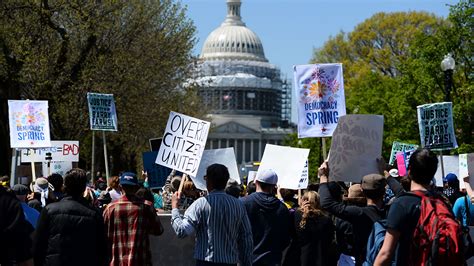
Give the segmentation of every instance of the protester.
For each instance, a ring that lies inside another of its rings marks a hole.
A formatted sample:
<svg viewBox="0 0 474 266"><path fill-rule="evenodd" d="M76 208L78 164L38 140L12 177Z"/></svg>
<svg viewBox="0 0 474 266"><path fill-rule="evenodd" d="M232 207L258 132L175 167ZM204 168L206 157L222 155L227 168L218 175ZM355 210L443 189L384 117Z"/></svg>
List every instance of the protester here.
<svg viewBox="0 0 474 266"><path fill-rule="evenodd" d="M172 216L171 221L173 229L178 237L182 238L191 235L196 231L196 242L194 254L197 266L206 265L238 265L247 266L252 265L252 233L248 217L244 207L240 201L234 197L226 194L224 190L229 179L229 173L226 166L219 164L212 164L206 170L206 186L209 193L206 197L202 197L198 199L185 211L184 216L179 215L179 206L180 193L176 192L172 198Z"/></svg>
<svg viewBox="0 0 474 266"><path fill-rule="evenodd" d="M26 221L23 212L20 202L15 197L12 193L8 192L4 186L0 184L0 265L17 265L21 266L25 265L33 265L31 250L31 243L30 234L33 230L32 226Z"/></svg>
<svg viewBox="0 0 474 266"><path fill-rule="evenodd" d="M469 226L474 226L474 207L473 200L474 195L473 191L469 182L469 176L463 179L467 193L467 195L457 199L453 207L453 212L456 218L462 225L465 229L469 230Z"/></svg>
<svg viewBox="0 0 474 266"><path fill-rule="evenodd" d="M168 176L163 187L162 197L163 199L163 209L166 210L170 211L172 208L171 203L173 194L177 191L178 191L181 181L181 176L175 175L176 171L172 170Z"/></svg>
<svg viewBox="0 0 474 266"><path fill-rule="evenodd" d="M247 194L247 196L252 194L252 193L256 192L256 186L254 181L251 181L247 186L246 190Z"/></svg>
<svg viewBox="0 0 474 266"><path fill-rule="evenodd" d="M5 176L7 175L0 177L0 186L2 186L8 190L9 190L10 186L10 180L9 176Z"/></svg>
<svg viewBox="0 0 474 266"><path fill-rule="evenodd" d="M107 183L104 179L100 178L96 181L95 186L95 188L94 192L96 197L98 197L100 196L102 192L107 190Z"/></svg>
<svg viewBox="0 0 474 266"><path fill-rule="evenodd" d="M370 174L363 177L361 187L363 192L367 199L367 206L363 207L346 205L333 199L328 187L328 181L329 169L327 162L324 162L318 170L318 175L320 179L320 186L319 191L321 199L321 206L330 213L338 217L351 223L353 228L354 235L354 243L353 251L356 261L356 265L362 265L365 258L368 237L372 230L373 223L379 220L384 219L386 215L383 204L383 199L385 192L385 188L387 181L384 176L377 174ZM383 172L385 163L380 160L379 163L380 172Z"/></svg>
<svg viewBox="0 0 474 266"><path fill-rule="evenodd" d="M397 265L411 265L411 263L419 263L413 260L423 253L421 249L412 249L414 244L418 245L422 243L413 243L414 232L420 217L420 213L421 197L410 192L405 195L395 199L390 208L387 219L387 230L383 244L375 261L375 265L388 265L392 260L396 261ZM427 149L418 149L412 155L409 160L408 175L411 180L411 191L421 191L427 195L434 196L434 192L430 192L430 184L437 170L438 160L435 154ZM455 266L455 258L452 258Z"/></svg>
<svg viewBox="0 0 474 266"><path fill-rule="evenodd" d="M296 193L298 193L294 190L281 188L278 188L278 197L290 211L290 212L294 212L298 207L298 204L296 199L295 198Z"/></svg>
<svg viewBox="0 0 474 266"><path fill-rule="evenodd" d="M227 183L225 190L226 193L236 198L239 198L241 193L241 187L239 183L237 183L237 181L229 179L229 180Z"/></svg>
<svg viewBox="0 0 474 266"><path fill-rule="evenodd" d="M54 201L54 196L50 195L49 184L49 183L46 178L41 177L41 178L36 179L36 180L33 186L33 189L35 193L39 193L40 197L39 196L39 200L41 203L41 207L43 208L48 204Z"/></svg>
<svg viewBox="0 0 474 266"><path fill-rule="evenodd" d="M33 191L28 195L27 196L27 205L32 208L33 208L39 212L41 212L43 208L40 199L41 201L41 193L38 193Z"/></svg>
<svg viewBox="0 0 474 266"><path fill-rule="evenodd" d="M110 265L151 265L151 252L150 248L149 235L161 235L163 232L163 228L154 208L144 203L143 200L138 199L135 195L139 188L138 181L136 174L129 172L123 172L119 179L119 187L123 191L123 195L117 200L108 205L103 213L109 245L108 249L111 256Z"/></svg>
<svg viewBox="0 0 474 266"><path fill-rule="evenodd" d="M36 231L34 245L34 255L35 265L106 265L108 261L106 239L104 229L104 223L100 214L96 209L92 208L82 196L86 187L87 179L85 170L74 168L66 173L64 180L64 187L66 195L58 202L47 205L41 213Z"/></svg>
<svg viewBox="0 0 474 266"><path fill-rule="evenodd" d="M63 193L63 178L60 174L54 173L47 177L48 182L52 185L53 189L53 191L54 201L58 201L64 196Z"/></svg>
<svg viewBox="0 0 474 266"><path fill-rule="evenodd" d="M261 172L255 179L256 188L256 192L241 199L245 206L251 224L254 247L253 254L253 265L280 265L282 258L282 252L288 245L290 241L290 215L288 210L282 202L274 196L275 187L278 181L278 176L273 170L268 169Z"/></svg>
<svg viewBox="0 0 474 266"><path fill-rule="evenodd" d="M102 191L98 197L97 200L98 206L97 206L103 213L103 211L107 205L111 203L111 198L109 192L105 191Z"/></svg>
<svg viewBox="0 0 474 266"><path fill-rule="evenodd" d="M465 194L460 191L460 186L459 181L456 175L452 173L448 173L443 179L443 194L448 198L450 203L452 207L453 206L458 198L465 196Z"/></svg>
<svg viewBox="0 0 474 266"><path fill-rule="evenodd" d="M32 226L34 228L36 228L38 220L40 213L35 209L30 207L26 204L26 200L27 196L30 192L27 186L21 184L17 184L13 186L12 190L15 194L17 198L20 202L22 207L25 218Z"/></svg>
<svg viewBox="0 0 474 266"><path fill-rule="evenodd" d="M114 202L117 201L122 196L122 192L120 188L119 181L119 176L112 176L109 181L109 185L108 190L113 203Z"/></svg>
<svg viewBox="0 0 474 266"><path fill-rule="evenodd" d="M320 266L335 265L330 255L334 251L331 250L334 238L335 228L332 220L321 208L318 192L310 191L304 194L302 198L302 206L295 213L295 217L293 225L295 228L295 234L292 242L286 255L284 265Z"/></svg>

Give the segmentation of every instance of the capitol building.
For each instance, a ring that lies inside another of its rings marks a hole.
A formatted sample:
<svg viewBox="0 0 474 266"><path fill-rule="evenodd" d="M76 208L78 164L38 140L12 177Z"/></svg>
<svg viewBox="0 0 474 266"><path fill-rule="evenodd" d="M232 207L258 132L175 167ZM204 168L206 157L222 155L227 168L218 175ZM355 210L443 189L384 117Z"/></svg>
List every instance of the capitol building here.
<svg viewBox="0 0 474 266"><path fill-rule="evenodd" d="M268 62L260 38L251 30L247 28L241 17L241 0L227 0L227 15L222 24L209 35L204 43L200 57L196 80L199 85L199 95L208 111L207 120L213 123L207 140L206 149L212 149L233 147L236 154L237 163L242 164L250 162L260 161L267 143L281 145L285 136L295 131L289 124L291 113L291 85L282 77L278 67Z"/></svg>

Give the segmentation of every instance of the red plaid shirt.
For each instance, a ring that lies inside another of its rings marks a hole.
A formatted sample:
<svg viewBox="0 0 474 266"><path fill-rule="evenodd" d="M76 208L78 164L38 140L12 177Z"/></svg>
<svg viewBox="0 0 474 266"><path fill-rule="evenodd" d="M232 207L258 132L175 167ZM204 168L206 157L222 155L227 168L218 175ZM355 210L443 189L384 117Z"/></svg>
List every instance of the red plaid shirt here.
<svg viewBox="0 0 474 266"><path fill-rule="evenodd" d="M107 206L103 213L112 258L110 264L119 266L126 265L152 265L150 246L148 235L150 234L159 235L164 231L153 208L139 201L130 201L126 196L122 196L119 200Z"/></svg>

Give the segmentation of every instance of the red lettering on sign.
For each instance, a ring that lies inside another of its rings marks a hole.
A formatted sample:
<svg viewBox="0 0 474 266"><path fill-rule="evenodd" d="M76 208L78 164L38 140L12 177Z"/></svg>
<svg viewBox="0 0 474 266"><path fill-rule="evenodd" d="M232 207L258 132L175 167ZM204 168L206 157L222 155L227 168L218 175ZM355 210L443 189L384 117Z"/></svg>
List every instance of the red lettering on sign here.
<svg viewBox="0 0 474 266"><path fill-rule="evenodd" d="M74 144L71 145L65 144L63 146L63 155L67 155L71 154L74 155L78 155L79 153L79 146Z"/></svg>

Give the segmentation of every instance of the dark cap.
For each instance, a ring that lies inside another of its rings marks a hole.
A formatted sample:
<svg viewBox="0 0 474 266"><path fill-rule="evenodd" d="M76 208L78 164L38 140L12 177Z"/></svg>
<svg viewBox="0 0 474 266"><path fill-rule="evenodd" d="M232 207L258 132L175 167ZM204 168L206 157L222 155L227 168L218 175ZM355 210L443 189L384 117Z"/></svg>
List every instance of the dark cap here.
<svg viewBox="0 0 474 266"><path fill-rule="evenodd" d="M124 185L137 186L138 184L138 180L136 174L135 174L131 172L125 172L121 174L119 181L120 185Z"/></svg>
<svg viewBox="0 0 474 266"><path fill-rule="evenodd" d="M12 189L15 194L19 196L22 195L26 195L30 193L30 191L28 187L24 185L20 184L17 184L13 186Z"/></svg>
<svg viewBox="0 0 474 266"><path fill-rule="evenodd" d="M381 175L377 174L370 174L365 176L364 176L362 180L361 186L363 190L385 190L385 187L387 183L385 178Z"/></svg>

